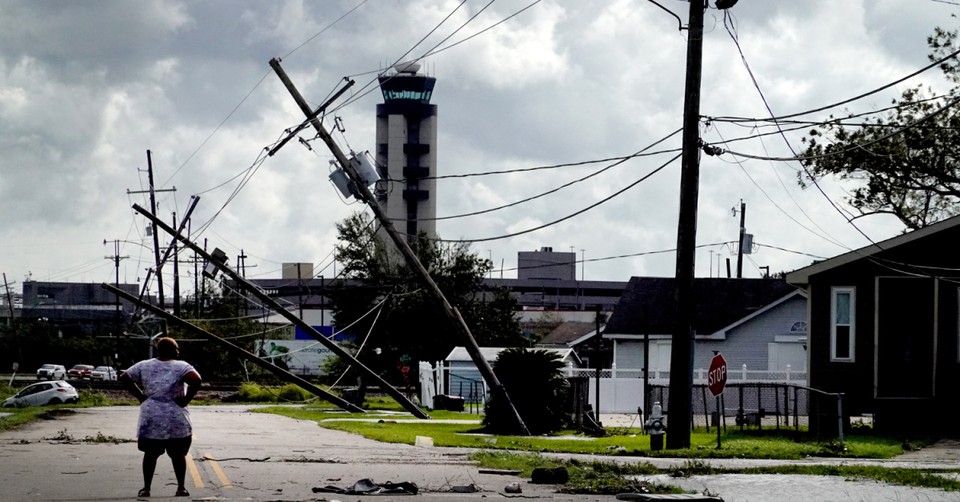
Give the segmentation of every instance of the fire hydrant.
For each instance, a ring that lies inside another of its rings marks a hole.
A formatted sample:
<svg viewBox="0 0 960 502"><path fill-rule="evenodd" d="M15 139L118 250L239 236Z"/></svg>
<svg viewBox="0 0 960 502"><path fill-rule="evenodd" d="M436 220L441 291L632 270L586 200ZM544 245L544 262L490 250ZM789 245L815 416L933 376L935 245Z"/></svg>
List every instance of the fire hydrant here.
<svg viewBox="0 0 960 502"><path fill-rule="evenodd" d="M644 429L650 436L651 450L663 450L663 438L666 428L660 402L655 402L648 418L644 425Z"/></svg>

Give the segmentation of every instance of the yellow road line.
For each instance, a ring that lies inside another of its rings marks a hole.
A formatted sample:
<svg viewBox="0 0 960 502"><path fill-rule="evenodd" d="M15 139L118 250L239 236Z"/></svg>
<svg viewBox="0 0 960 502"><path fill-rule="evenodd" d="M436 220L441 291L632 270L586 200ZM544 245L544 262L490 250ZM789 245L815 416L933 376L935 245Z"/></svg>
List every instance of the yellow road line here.
<svg viewBox="0 0 960 502"><path fill-rule="evenodd" d="M203 488L204 486L202 479L191 454L187 451L186 457L187 463L187 467L192 477L196 488Z"/></svg>
<svg viewBox="0 0 960 502"><path fill-rule="evenodd" d="M204 458L210 465L221 484L224 488L228 488L232 487L232 483L228 479L224 472L221 468L216 460L209 453L205 453Z"/></svg>

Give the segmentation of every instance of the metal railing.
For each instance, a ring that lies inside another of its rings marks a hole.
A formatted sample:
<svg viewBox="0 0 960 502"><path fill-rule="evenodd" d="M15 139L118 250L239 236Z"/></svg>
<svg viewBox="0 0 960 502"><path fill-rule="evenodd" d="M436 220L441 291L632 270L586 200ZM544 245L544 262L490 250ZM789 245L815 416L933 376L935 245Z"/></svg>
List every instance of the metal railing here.
<svg viewBox="0 0 960 502"><path fill-rule="evenodd" d="M728 382L719 400L708 391L706 384L695 384L692 389L691 416L691 428L706 427L708 431L713 427L722 427L725 432L730 427L735 427L742 431L752 429L759 430L766 429L803 431L821 437L843 439L843 413L842 408L843 394L830 393L804 386L784 383L743 382L732 383ZM665 414L669 408L669 385L656 384L649 387L649 403L660 402Z"/></svg>

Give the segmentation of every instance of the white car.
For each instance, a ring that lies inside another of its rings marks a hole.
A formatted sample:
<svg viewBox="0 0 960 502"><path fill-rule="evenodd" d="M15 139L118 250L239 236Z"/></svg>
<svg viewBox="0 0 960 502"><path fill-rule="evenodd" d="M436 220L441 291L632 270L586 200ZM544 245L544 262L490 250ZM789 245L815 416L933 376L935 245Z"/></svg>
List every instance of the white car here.
<svg viewBox="0 0 960 502"><path fill-rule="evenodd" d="M1 407L19 407L53 405L67 403L76 403L80 399L77 390L71 385L65 381L59 380L58 381L40 382L32 384L24 388L16 394L3 401Z"/></svg>
<svg viewBox="0 0 960 502"><path fill-rule="evenodd" d="M67 371L63 365L49 364L43 364L36 372L37 380L45 379L50 380L60 380L66 378Z"/></svg>
<svg viewBox="0 0 960 502"><path fill-rule="evenodd" d="M89 377L91 380L108 381L117 381L117 373L115 369L109 366L98 366L89 373Z"/></svg>

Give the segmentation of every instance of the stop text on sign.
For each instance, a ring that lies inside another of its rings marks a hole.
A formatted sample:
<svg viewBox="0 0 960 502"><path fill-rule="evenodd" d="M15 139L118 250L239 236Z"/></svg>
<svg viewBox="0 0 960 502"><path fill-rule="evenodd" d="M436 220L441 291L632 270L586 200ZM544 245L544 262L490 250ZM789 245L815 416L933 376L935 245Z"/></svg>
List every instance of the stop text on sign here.
<svg viewBox="0 0 960 502"><path fill-rule="evenodd" d="M708 374L708 386L714 386L726 381L726 366L722 366L710 370Z"/></svg>

